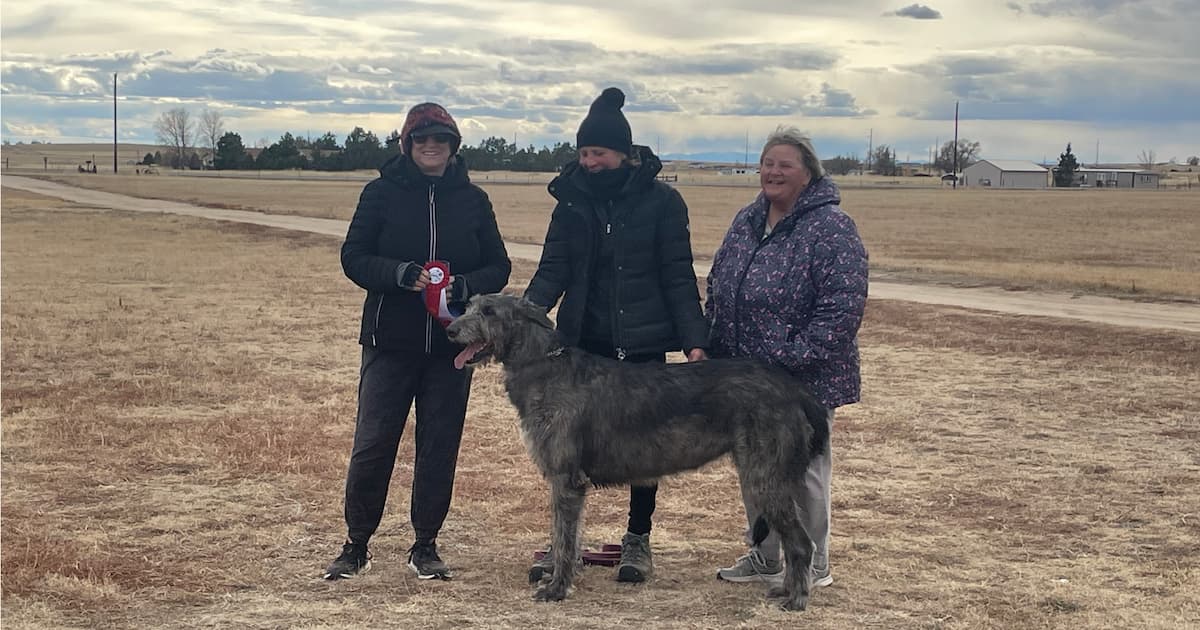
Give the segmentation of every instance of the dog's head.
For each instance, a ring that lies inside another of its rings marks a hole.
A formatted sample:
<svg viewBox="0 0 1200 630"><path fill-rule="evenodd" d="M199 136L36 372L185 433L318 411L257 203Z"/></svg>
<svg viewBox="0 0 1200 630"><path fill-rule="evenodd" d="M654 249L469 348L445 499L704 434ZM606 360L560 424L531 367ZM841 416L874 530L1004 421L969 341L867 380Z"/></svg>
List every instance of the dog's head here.
<svg viewBox="0 0 1200 630"><path fill-rule="evenodd" d="M453 342L466 347L455 359L455 366L461 369L464 365L480 363L493 355L501 364L522 356L538 356L547 353L555 341L554 326L546 314L545 309L520 297L502 294L487 294L472 297L463 315L455 319L446 330L447 337Z"/></svg>

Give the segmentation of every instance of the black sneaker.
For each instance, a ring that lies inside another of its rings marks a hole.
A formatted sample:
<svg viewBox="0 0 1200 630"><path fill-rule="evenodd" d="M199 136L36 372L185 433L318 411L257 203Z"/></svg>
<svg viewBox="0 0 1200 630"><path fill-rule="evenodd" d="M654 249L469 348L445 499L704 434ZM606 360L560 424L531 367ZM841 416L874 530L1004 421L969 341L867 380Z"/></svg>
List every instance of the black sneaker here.
<svg viewBox="0 0 1200 630"><path fill-rule="evenodd" d="M410 549L408 567L414 571L419 579L436 579L449 580L452 576L450 569L440 558L437 552L435 542L426 542L418 541Z"/></svg>
<svg viewBox="0 0 1200 630"><path fill-rule="evenodd" d="M370 561L371 557L366 544L361 544L346 542L343 546L342 552L329 566L322 577L327 580L348 579L369 571L371 565Z"/></svg>

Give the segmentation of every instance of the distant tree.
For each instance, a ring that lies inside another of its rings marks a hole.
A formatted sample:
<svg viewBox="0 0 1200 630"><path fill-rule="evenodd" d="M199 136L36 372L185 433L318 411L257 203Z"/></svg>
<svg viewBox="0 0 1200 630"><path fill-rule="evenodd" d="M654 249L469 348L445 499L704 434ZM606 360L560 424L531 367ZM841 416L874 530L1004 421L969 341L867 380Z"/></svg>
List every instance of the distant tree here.
<svg viewBox="0 0 1200 630"><path fill-rule="evenodd" d="M244 168L247 160L252 160L246 152L241 136L237 133L227 132L217 141L214 159L214 168L220 170Z"/></svg>
<svg viewBox="0 0 1200 630"><path fill-rule="evenodd" d="M1146 170L1152 170L1156 164L1156 155L1154 150L1144 150L1139 154L1138 161L1141 167Z"/></svg>
<svg viewBox="0 0 1200 630"><path fill-rule="evenodd" d="M193 170L203 170L203 161L199 154L193 151L189 155L186 161L187 168Z"/></svg>
<svg viewBox="0 0 1200 630"><path fill-rule="evenodd" d="M151 165L155 164L155 155L149 152L142 158L142 163L146 165Z"/></svg>
<svg viewBox="0 0 1200 630"><path fill-rule="evenodd" d="M163 163L163 159L161 151L156 150L154 153L153 160L155 164L162 165Z"/></svg>
<svg viewBox="0 0 1200 630"><path fill-rule="evenodd" d="M1071 144L1068 142L1065 152L1061 154L1057 167L1054 171L1054 181L1056 187L1069 187L1073 184L1075 172L1080 168L1076 158L1072 151Z"/></svg>
<svg viewBox="0 0 1200 630"><path fill-rule="evenodd" d="M180 161L192 145L195 132L195 124L186 108L175 108L161 114L154 124L154 128L159 143L173 150L174 158L170 166L177 168L181 166Z"/></svg>
<svg viewBox="0 0 1200 630"><path fill-rule="evenodd" d="M400 134L398 130L394 129L387 137L385 141L386 146L391 147L398 147L400 143Z"/></svg>
<svg viewBox="0 0 1200 630"><path fill-rule="evenodd" d="M846 175L861 168L861 162L856 158L839 156L822 161L823 166L827 172L837 175Z"/></svg>
<svg viewBox="0 0 1200 630"><path fill-rule="evenodd" d="M224 123L221 114L217 111L205 108L202 113L199 123L199 134L201 139L210 151L209 156L215 158L216 148L218 142L224 133Z"/></svg>
<svg viewBox="0 0 1200 630"><path fill-rule="evenodd" d="M386 151L376 135L359 127L355 127L347 137L343 146L341 170L374 169L379 167L390 153Z"/></svg>
<svg viewBox="0 0 1200 630"><path fill-rule="evenodd" d="M340 149L335 135L331 131L326 133L313 142L313 149L330 150L335 151Z"/></svg>
<svg viewBox="0 0 1200 630"><path fill-rule="evenodd" d="M960 171L978 161L981 146L979 142L974 142L961 138L958 142L957 168ZM955 141L948 141L942 145L934 162L934 167L944 172L952 172L955 166Z"/></svg>
<svg viewBox="0 0 1200 630"><path fill-rule="evenodd" d="M894 152L887 144L881 144L873 150L871 160L874 172L881 175L894 176L898 173Z"/></svg>
<svg viewBox="0 0 1200 630"><path fill-rule="evenodd" d="M307 158L301 154L298 141L290 132L286 132L277 142L272 144L259 153L256 162L259 169L291 169L307 167Z"/></svg>

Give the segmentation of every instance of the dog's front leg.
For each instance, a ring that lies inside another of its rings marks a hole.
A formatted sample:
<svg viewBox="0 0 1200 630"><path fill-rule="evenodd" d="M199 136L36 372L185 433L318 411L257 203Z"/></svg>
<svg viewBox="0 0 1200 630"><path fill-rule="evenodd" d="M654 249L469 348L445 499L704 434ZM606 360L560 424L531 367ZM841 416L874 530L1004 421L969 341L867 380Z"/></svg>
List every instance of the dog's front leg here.
<svg viewBox="0 0 1200 630"><path fill-rule="evenodd" d="M541 601L559 601L566 597L578 567L580 522L587 490L586 477L580 473L568 473L548 476L551 493L551 504L553 515L553 524L551 542L554 553L554 572L550 582L539 588L534 595L535 599Z"/></svg>

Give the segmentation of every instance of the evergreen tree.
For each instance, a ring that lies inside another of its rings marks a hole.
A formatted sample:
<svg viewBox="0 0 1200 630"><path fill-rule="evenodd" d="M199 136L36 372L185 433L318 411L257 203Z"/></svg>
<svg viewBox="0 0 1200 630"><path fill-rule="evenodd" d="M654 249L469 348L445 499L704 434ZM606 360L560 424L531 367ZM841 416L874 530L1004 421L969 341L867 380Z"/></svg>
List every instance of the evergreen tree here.
<svg viewBox="0 0 1200 630"><path fill-rule="evenodd" d="M226 132L217 142L214 160L214 168L218 170L247 168L246 162L250 162L249 168L252 168L252 159L246 152L240 135L233 132Z"/></svg>
<svg viewBox="0 0 1200 630"><path fill-rule="evenodd" d="M1075 172L1079 169L1079 165L1073 152L1069 142L1066 147L1066 151L1060 155L1060 159L1057 167L1054 171L1055 187L1070 187L1074 180Z"/></svg>

